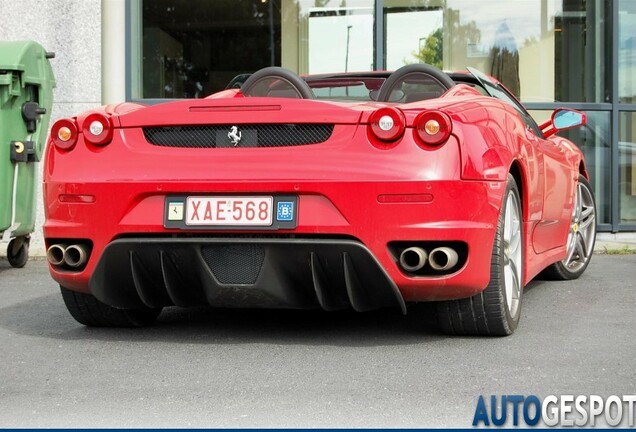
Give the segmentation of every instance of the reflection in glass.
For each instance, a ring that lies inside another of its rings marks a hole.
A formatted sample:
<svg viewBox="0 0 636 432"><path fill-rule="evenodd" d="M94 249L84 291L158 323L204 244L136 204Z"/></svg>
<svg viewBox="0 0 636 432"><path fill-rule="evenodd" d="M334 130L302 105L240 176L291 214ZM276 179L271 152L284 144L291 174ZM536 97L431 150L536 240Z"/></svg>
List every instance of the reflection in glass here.
<svg viewBox="0 0 636 432"><path fill-rule="evenodd" d="M282 51L281 66L300 74L372 70L374 63L374 0L349 0L345 1L323 0L281 0L283 6L282 15Z"/></svg>
<svg viewBox="0 0 636 432"><path fill-rule="evenodd" d="M321 0L133 0L133 10L139 10L140 43L131 47L133 54L139 50L141 59L133 59L133 98L177 98L202 97L225 88L237 75L253 72L267 66L282 66L300 74L368 70L373 69L374 55L373 35L374 25L373 0L349 0L341 2ZM140 61L141 72L137 75L137 61Z"/></svg>
<svg viewBox="0 0 636 432"><path fill-rule="evenodd" d="M281 60L281 0L145 0L141 4L142 43L142 98L177 98L202 97L224 88L236 75L272 65L279 65Z"/></svg>
<svg viewBox="0 0 636 432"><path fill-rule="evenodd" d="M596 197L598 224L611 223L611 189L610 185L611 177L611 168L610 113L603 112L586 111L587 121L586 125L570 130L558 132L558 136L563 136L574 142L584 153L591 184ZM540 110L532 110L531 114L536 121L540 123L550 119L552 111Z"/></svg>
<svg viewBox="0 0 636 432"><path fill-rule="evenodd" d="M412 5L408 7L400 4L406 2L384 2L392 7L385 7L384 12L386 66L387 70L395 70L406 64L417 63L424 63L443 68L443 9L441 3L437 5Z"/></svg>
<svg viewBox="0 0 636 432"><path fill-rule="evenodd" d="M490 0L486 3L473 0L383 0L382 16L374 16L376 0L130 0L138 9L140 34L131 48L133 55L133 97L153 98L202 97L224 88L235 76L272 65L281 66L300 74L330 72L373 70L376 57L385 59L377 68L395 70L405 64L423 62L449 70L463 70L469 65L496 77L524 102L610 102L609 95L609 3L605 0ZM620 57L621 97L624 102L634 97L634 53L636 0L620 0ZM384 51L377 54L374 36L379 25L385 40L379 46Z"/></svg>
<svg viewBox="0 0 636 432"><path fill-rule="evenodd" d="M625 103L636 103L636 1L632 0L619 0L619 40L618 65L619 101Z"/></svg>
<svg viewBox="0 0 636 432"><path fill-rule="evenodd" d="M408 63L421 62L436 65L448 70L463 70L469 65L497 78L514 94L525 102L610 102L610 73L608 72L610 47L609 2L602 0L490 0L486 2L471 0L384 0L386 42L386 67L391 70ZM411 17L419 19L420 25L407 27L407 19Z"/></svg>
<svg viewBox="0 0 636 432"><path fill-rule="evenodd" d="M343 6L329 8L325 7L311 7L307 9L308 33L308 66L306 73L320 73L358 71L369 70L373 69L373 9L371 4L366 7Z"/></svg>
<svg viewBox="0 0 636 432"><path fill-rule="evenodd" d="M561 109L556 111L553 117L553 122L554 126L558 129L567 129L571 128L576 127L584 123L584 117L582 113L565 109Z"/></svg>
<svg viewBox="0 0 636 432"><path fill-rule="evenodd" d="M626 224L636 224L636 113L621 113L619 120L619 141L618 145L619 155L619 204L620 222Z"/></svg>
<svg viewBox="0 0 636 432"><path fill-rule="evenodd" d="M610 26L605 25L610 15L609 10L610 2L602 0L582 0L557 2L562 4L562 10L554 16L555 28L555 100L573 102L610 102L611 74L609 73L611 46Z"/></svg>
<svg viewBox="0 0 636 432"><path fill-rule="evenodd" d="M491 75L498 80L514 95L518 98L520 97L519 57L519 53L515 39L510 29L504 20L496 29L494 44L490 52L491 66Z"/></svg>

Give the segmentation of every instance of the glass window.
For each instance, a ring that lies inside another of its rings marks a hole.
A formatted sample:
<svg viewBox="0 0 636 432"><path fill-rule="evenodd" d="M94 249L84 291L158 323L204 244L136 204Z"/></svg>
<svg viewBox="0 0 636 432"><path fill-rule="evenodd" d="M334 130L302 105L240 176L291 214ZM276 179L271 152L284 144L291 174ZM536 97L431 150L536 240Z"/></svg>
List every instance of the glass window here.
<svg viewBox="0 0 636 432"><path fill-rule="evenodd" d="M585 126L567 131L560 132L559 135L569 139L579 146L585 155L587 168L596 199L598 224L611 223L611 169L610 112L586 111L587 117L587 122ZM531 110L531 114L538 124L549 120L553 111Z"/></svg>
<svg viewBox="0 0 636 432"><path fill-rule="evenodd" d="M607 22L609 2L602 0L491 0L487 2L470 0L384 0L384 19L386 42L386 65L388 69L395 69L403 64L421 62L437 65L449 70L463 70L467 66L472 66L498 79L516 96L525 102L609 102L611 74L606 66L609 58L611 39ZM634 0L621 0L633 4Z"/></svg>
<svg viewBox="0 0 636 432"><path fill-rule="evenodd" d="M421 2L385 1L384 16L386 66L387 70L394 70L408 63L427 63L443 69L442 55L443 37L443 25L444 9L441 2ZM416 3L421 3L420 7Z"/></svg>
<svg viewBox="0 0 636 432"><path fill-rule="evenodd" d="M340 1L318 0L282 0L282 27L281 66L301 74L372 70L374 62L374 0L354 0Z"/></svg>
<svg viewBox="0 0 636 432"><path fill-rule="evenodd" d="M624 103L636 103L636 1L632 0L619 0L619 44L618 48L619 100Z"/></svg>
<svg viewBox="0 0 636 432"><path fill-rule="evenodd" d="M140 2L139 10L141 25L141 74L136 97L149 98L175 98L202 97L224 88L236 75L272 65L281 64L281 0L151 0Z"/></svg>
<svg viewBox="0 0 636 432"><path fill-rule="evenodd" d="M346 2L341 2L341 6L332 8L324 7L307 7L301 21L306 21L308 29L307 54L308 58L307 73L315 73L340 72L373 70L373 8L371 2L364 6L354 6Z"/></svg>
<svg viewBox="0 0 636 432"><path fill-rule="evenodd" d="M374 0L351 0L340 2L308 0L133 0L131 4L132 18L131 40L139 42L131 45L131 98L179 98L202 97L223 89L238 75L250 73L267 66L282 66L300 74L365 70L373 70L374 54Z"/></svg>
<svg viewBox="0 0 636 432"><path fill-rule="evenodd" d="M620 222L626 224L636 224L636 113L621 113L619 119L619 129L620 129L618 146L619 156L619 204Z"/></svg>

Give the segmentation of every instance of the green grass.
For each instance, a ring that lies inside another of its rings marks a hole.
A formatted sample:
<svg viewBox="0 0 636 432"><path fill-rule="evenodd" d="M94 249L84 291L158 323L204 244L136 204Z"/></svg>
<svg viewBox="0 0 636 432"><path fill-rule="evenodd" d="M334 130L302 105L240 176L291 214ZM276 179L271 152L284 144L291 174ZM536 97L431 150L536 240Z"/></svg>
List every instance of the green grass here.
<svg viewBox="0 0 636 432"><path fill-rule="evenodd" d="M628 245L625 245L621 248L609 248L606 246L604 246L604 251L602 252L603 254L612 255L627 255L636 254L636 249L632 248Z"/></svg>

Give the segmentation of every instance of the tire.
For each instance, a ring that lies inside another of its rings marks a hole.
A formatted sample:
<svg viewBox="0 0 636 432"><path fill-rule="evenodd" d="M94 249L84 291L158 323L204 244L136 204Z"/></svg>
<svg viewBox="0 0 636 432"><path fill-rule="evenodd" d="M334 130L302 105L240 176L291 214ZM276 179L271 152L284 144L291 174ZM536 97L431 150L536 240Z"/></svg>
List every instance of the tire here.
<svg viewBox="0 0 636 432"><path fill-rule="evenodd" d="M12 239L9 243L7 250L7 259L10 265L15 268L21 268L25 266L28 261L29 251L30 237L26 236L27 237L19 237Z"/></svg>
<svg viewBox="0 0 636 432"><path fill-rule="evenodd" d="M149 325L153 323L161 312L162 308L120 309L114 308L103 303L90 294L76 292L61 286L62 297L69 312L76 321L86 326L103 327L141 327Z"/></svg>
<svg viewBox="0 0 636 432"><path fill-rule="evenodd" d="M580 176L577 185L574 204L568 237L566 242L567 254L566 258L547 267L541 274L542 278L553 280L569 280L576 279L582 275L586 269L593 254L596 235L596 209L594 196L591 186L585 177Z"/></svg>
<svg viewBox="0 0 636 432"><path fill-rule="evenodd" d="M463 335L504 336L512 334L517 327L520 317L523 288L523 268L524 250L521 200L515 178L509 175L496 231L492 253L490 283L484 291L470 298L439 302L436 307L438 323L442 331L448 334Z"/></svg>

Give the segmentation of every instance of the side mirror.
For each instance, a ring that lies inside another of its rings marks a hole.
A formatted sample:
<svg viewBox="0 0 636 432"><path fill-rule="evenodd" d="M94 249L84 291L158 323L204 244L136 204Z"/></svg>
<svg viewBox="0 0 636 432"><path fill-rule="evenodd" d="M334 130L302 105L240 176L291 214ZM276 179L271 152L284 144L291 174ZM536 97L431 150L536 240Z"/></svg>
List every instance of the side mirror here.
<svg viewBox="0 0 636 432"><path fill-rule="evenodd" d="M552 118L552 122L555 129L560 130L564 130L569 129L580 126L586 124L586 114L581 112L567 109L558 109L553 112Z"/></svg>
<svg viewBox="0 0 636 432"><path fill-rule="evenodd" d="M540 127L543 132L545 139L560 131L575 128L587 124L587 117L585 113L567 108L559 108L553 112L550 120L542 124Z"/></svg>

